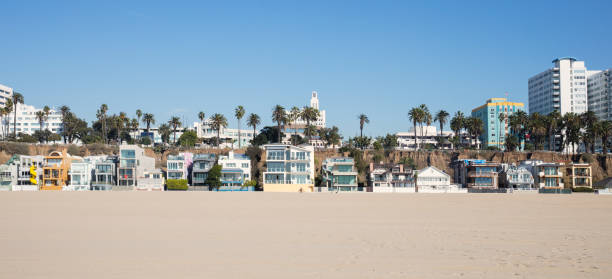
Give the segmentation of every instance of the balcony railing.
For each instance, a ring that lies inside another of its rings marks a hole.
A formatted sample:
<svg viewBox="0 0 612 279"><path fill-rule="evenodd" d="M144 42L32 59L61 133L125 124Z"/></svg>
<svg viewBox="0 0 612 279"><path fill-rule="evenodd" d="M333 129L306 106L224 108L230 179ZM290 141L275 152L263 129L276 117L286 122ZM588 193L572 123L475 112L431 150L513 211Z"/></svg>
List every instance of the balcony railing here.
<svg viewBox="0 0 612 279"><path fill-rule="evenodd" d="M496 176L497 174L497 172L489 171L489 172L471 171L472 172L468 172L468 176L471 177L489 177Z"/></svg>

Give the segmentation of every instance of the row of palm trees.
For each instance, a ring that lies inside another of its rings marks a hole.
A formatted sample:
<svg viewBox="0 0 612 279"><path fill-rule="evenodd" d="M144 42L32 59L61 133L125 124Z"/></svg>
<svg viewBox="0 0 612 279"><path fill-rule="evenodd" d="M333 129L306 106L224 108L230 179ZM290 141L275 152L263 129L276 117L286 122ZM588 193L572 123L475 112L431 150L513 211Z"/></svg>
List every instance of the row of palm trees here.
<svg viewBox="0 0 612 279"><path fill-rule="evenodd" d="M220 130L223 128L228 126L227 118L223 114L219 113L214 113L209 119L211 128L217 132L216 144L218 148L220 145ZM234 110L234 116L237 120L239 133L238 134L238 143L240 149L241 147L241 135L240 131L241 127L241 122L242 118L246 115L246 110L242 105L238 105ZM247 126L252 127L253 129L253 135L255 135L257 126L261 123L260 116L254 113L248 114L247 122ZM198 114L198 118L202 124L203 124L206 119L206 115L205 112L201 111Z"/></svg>
<svg viewBox="0 0 612 279"><path fill-rule="evenodd" d="M320 113L318 109L308 106L303 107L301 110L297 107L292 107L290 111L286 111L284 107L280 105L276 105L273 109L272 116L272 121L276 123L278 130L277 142L281 143L281 128L287 125L293 125L294 134L297 134L297 130L295 126L298 120L302 120L306 122L306 127L305 125L304 131L309 141L312 137L312 135L316 133L317 129L315 126L311 125L311 123L316 121L320 115Z"/></svg>

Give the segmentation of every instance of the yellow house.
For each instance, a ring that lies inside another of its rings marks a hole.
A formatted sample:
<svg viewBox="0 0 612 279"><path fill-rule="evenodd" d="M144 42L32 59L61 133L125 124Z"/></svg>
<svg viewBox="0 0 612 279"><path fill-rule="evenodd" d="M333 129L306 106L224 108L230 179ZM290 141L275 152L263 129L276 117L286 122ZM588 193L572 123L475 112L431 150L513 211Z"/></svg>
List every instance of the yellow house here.
<svg viewBox="0 0 612 279"><path fill-rule="evenodd" d="M40 186L40 190L62 190L62 187L67 185L69 177L68 175L72 161L77 159L70 156L65 149L62 152L56 151L51 152L49 155L44 157L43 176L42 181L42 185Z"/></svg>
<svg viewBox="0 0 612 279"><path fill-rule="evenodd" d="M566 177L565 181L570 185L565 185L571 188L578 187L583 187L592 188L592 176L591 165L587 163L571 163L567 165L566 172Z"/></svg>
<svg viewBox="0 0 612 279"><path fill-rule="evenodd" d="M270 144L264 146L266 162L266 170L263 174L263 188L264 192L314 192L314 148L309 145L294 146L283 144Z"/></svg>

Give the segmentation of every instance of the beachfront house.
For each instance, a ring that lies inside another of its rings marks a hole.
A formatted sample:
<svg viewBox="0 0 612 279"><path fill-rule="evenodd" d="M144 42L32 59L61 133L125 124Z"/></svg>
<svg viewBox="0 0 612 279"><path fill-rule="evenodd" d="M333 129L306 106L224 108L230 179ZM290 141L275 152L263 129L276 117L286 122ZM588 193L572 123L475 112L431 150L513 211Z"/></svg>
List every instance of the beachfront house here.
<svg viewBox="0 0 612 279"><path fill-rule="evenodd" d="M62 151L52 151L49 155L44 157L43 176L42 181L42 185L40 186L40 190L63 190L64 186L67 186L69 181L69 171L72 163L82 161L81 158L74 157L69 155L66 151L66 148Z"/></svg>
<svg viewBox="0 0 612 279"><path fill-rule="evenodd" d="M322 178L322 182L329 191L359 191L363 190L358 187L357 176L358 175L353 158L345 157L336 157L332 158L327 158L323 161L321 170Z"/></svg>
<svg viewBox="0 0 612 279"><path fill-rule="evenodd" d="M390 192L411 193L415 192L413 172L411 169L407 169L403 164L385 164L381 163L379 164L370 163L367 176L368 180L367 192Z"/></svg>
<svg viewBox="0 0 612 279"><path fill-rule="evenodd" d="M133 190L137 184L138 178L144 178L144 173L146 172L155 170L155 158L145 156L144 149L136 145L120 144L119 165L117 168L117 186L113 186L113 190Z"/></svg>
<svg viewBox="0 0 612 279"><path fill-rule="evenodd" d="M520 165L524 166L531 172L534 179L534 184L536 188L543 189L564 189L563 176L563 163L554 163L544 162L540 160L525 160L520 162Z"/></svg>
<svg viewBox="0 0 612 279"><path fill-rule="evenodd" d="M417 171L416 171L415 175L416 187L416 191L420 193L465 193L468 191L465 189L461 189L459 185L451 184L451 179L450 175L439 169L433 166L430 166Z"/></svg>
<svg viewBox="0 0 612 279"><path fill-rule="evenodd" d="M499 189L499 172L501 168L501 164L490 162L486 162L486 160L474 159L461 159L453 162L452 165L454 172L455 183L456 182L467 188L478 189Z"/></svg>
<svg viewBox="0 0 612 279"><path fill-rule="evenodd" d="M6 164L15 164L17 168L17 184L12 186L12 191L38 191L40 185L42 181L42 168L44 164L44 156L37 155L37 156L18 155L14 155Z"/></svg>
<svg viewBox="0 0 612 279"><path fill-rule="evenodd" d="M564 181L567 181L566 187L572 188L579 187L583 187L592 188L592 174L591 165L587 163L571 163L566 166L565 176Z"/></svg>
<svg viewBox="0 0 612 279"><path fill-rule="evenodd" d="M116 185L116 172L117 156L108 156L103 160L95 162L94 167L92 178L91 186L91 190L100 191L105 191L112 190L112 187Z"/></svg>
<svg viewBox="0 0 612 279"><path fill-rule="evenodd" d="M221 186L216 190L223 191L254 191L254 186L244 187L244 184L251 179L251 161L249 157L243 154L237 154L233 151L229 151L228 155L223 155L219 156L218 164L222 166L221 175Z"/></svg>
<svg viewBox="0 0 612 279"><path fill-rule="evenodd" d="M269 144L264 146L265 152L266 169L263 173L263 187L265 192L296 192L300 191L309 192L314 192L314 147L306 144L305 145L295 146L284 144Z"/></svg>
<svg viewBox="0 0 612 279"><path fill-rule="evenodd" d="M193 158L192 170L191 179L191 184L190 189L195 190L208 190L208 188L205 184L209 172L216 162L216 154L195 154Z"/></svg>
<svg viewBox="0 0 612 279"><path fill-rule="evenodd" d="M500 186L511 189L531 190L535 189L534 183L534 179L532 173L524 166L519 166L509 165L508 168L500 173Z"/></svg>
<svg viewBox="0 0 612 279"><path fill-rule="evenodd" d="M164 185L165 183L162 170L160 169L155 169L151 170L144 170L142 177L139 177L137 185L135 186L135 190L140 191L164 191Z"/></svg>
<svg viewBox="0 0 612 279"><path fill-rule="evenodd" d="M188 180L189 176L189 171L191 167L193 160L193 153L180 153L177 155L168 155L167 159L166 168L166 175L168 180L172 179L177 180L181 179Z"/></svg>

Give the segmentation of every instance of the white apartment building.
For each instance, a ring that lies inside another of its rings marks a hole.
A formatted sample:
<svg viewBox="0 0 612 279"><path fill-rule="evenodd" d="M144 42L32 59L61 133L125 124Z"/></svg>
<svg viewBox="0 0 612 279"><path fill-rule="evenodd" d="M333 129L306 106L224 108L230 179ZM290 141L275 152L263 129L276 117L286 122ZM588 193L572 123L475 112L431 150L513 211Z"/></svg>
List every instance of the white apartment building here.
<svg viewBox="0 0 612 279"><path fill-rule="evenodd" d="M395 134L397 138L398 142L397 149L415 150L418 143L419 147L424 148L427 144L436 145L438 144L438 138L440 134L436 126L424 126L422 127L418 126L413 128L407 132L399 132ZM444 140L443 149L452 149L453 147L449 140L454 136L454 133L450 131L442 131L442 136ZM414 131L416 127L416 135L417 143L415 140L415 135Z"/></svg>
<svg viewBox="0 0 612 279"><path fill-rule="evenodd" d="M35 112L43 110L27 104L19 104L17 107L17 112L16 127L17 133L32 134L41 128ZM47 129L52 132L58 134L62 132L61 112L59 110L51 109L46 121L42 124L44 125L43 130ZM11 114L2 118L0 122L0 130L3 131L13 132L13 121L14 115L12 112Z"/></svg>
<svg viewBox="0 0 612 279"><path fill-rule="evenodd" d="M270 144L264 145L266 162L266 170L263 174L263 188L264 192L314 192L314 171L315 167L314 156L314 147L306 144L298 146L287 145L283 144Z"/></svg>
<svg viewBox="0 0 612 279"><path fill-rule="evenodd" d="M11 99L13 95L13 89L7 86L0 84L0 108L4 108L6 104L7 100Z"/></svg>
<svg viewBox="0 0 612 279"><path fill-rule="evenodd" d="M222 127L219 134L221 139L220 147L225 148L238 148L239 136L240 132L241 147L245 147L250 146L250 141L259 133L255 132L255 134L252 129L235 129L224 127ZM198 138L212 139L217 137L217 131L212 128L212 121L209 119L207 119L203 122L193 122L193 129L196 131ZM243 118L243 124L246 125L245 121Z"/></svg>
<svg viewBox="0 0 612 279"><path fill-rule="evenodd" d="M599 120L612 120L612 68L607 70L599 71L588 71L588 110L593 111Z"/></svg>
<svg viewBox="0 0 612 279"><path fill-rule="evenodd" d="M326 111L319 108L319 104L318 93L317 91L312 91L311 95L310 106L312 108L316 108L319 112L319 116L316 121L310 123L313 125L319 128L325 128L326 126ZM300 127L303 133L303 128L307 125L306 121L305 121L300 118L290 125L288 125L288 127L293 128L297 128L299 133L300 131ZM288 113L290 108L286 108Z"/></svg>
<svg viewBox="0 0 612 279"><path fill-rule="evenodd" d="M251 161L249 157L243 154L236 154L231 150L227 156L223 155L219 156L218 163L222 167L221 174L221 182L223 186L242 186L246 181L250 180L251 168Z"/></svg>
<svg viewBox="0 0 612 279"><path fill-rule="evenodd" d="M571 112L578 114L586 112L588 108L587 97L587 71L584 61L579 61L574 58L565 57L553 60L553 67L528 79L529 105L529 114L537 112L538 114L546 115L556 110L562 115Z"/></svg>

